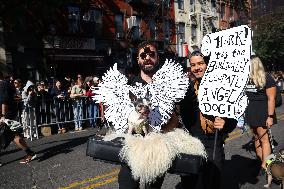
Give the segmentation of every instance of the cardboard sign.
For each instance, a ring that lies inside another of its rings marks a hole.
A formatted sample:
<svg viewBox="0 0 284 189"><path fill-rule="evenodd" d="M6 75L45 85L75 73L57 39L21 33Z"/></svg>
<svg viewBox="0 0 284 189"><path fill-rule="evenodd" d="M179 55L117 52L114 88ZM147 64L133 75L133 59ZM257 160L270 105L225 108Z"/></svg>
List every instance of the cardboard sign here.
<svg viewBox="0 0 284 189"><path fill-rule="evenodd" d="M210 56L210 60L200 85L198 94L200 109L203 114L237 119L242 115L246 108L247 104L247 98L243 92L245 86L249 76L250 67L251 45L252 44L251 40L252 36L251 29L246 25L241 26L206 35L203 37L201 51L206 56Z"/></svg>

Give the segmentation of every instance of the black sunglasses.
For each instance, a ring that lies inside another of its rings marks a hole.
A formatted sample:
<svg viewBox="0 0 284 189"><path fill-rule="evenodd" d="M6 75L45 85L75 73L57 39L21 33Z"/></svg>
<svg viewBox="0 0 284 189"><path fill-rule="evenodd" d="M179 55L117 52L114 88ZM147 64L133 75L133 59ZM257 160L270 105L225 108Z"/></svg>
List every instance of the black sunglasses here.
<svg viewBox="0 0 284 189"><path fill-rule="evenodd" d="M155 51L151 51L149 47L145 47L147 48L144 48L144 53L143 51L140 55L141 59L145 59L147 56L148 55L152 58L154 58L156 56L156 52Z"/></svg>

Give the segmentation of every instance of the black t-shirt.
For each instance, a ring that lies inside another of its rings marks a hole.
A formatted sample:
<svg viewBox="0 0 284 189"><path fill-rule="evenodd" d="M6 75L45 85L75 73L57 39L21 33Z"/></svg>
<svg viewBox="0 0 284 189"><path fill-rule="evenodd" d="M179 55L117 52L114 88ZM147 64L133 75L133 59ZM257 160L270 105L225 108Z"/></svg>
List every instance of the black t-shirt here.
<svg viewBox="0 0 284 189"><path fill-rule="evenodd" d="M140 75L138 76L134 76L130 78L129 77L128 84L131 85L135 85L136 82L141 83L142 83L143 86L147 84L147 82L143 80L141 76Z"/></svg>
<svg viewBox="0 0 284 189"><path fill-rule="evenodd" d="M265 88L256 87L252 80L249 81L245 88L246 93L248 97L249 101L258 101L267 100L266 89L276 86L276 84L274 80L271 75L267 74L266 75L266 83L264 87Z"/></svg>
<svg viewBox="0 0 284 189"><path fill-rule="evenodd" d="M8 112L9 118L11 118L10 116L12 115L14 111L13 100L14 95L14 91L11 85L8 81L0 80L0 106L1 108L2 104L4 104L8 105ZM1 113L1 109L0 107L0 111Z"/></svg>

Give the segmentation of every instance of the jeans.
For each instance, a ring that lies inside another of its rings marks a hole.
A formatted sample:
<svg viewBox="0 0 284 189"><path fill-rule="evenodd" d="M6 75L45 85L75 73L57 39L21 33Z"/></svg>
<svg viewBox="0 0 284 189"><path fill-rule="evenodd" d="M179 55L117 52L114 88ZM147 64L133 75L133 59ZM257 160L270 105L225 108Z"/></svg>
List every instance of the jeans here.
<svg viewBox="0 0 284 189"><path fill-rule="evenodd" d="M96 120L98 116L98 107L96 103L92 101L92 103L91 101L88 105L88 110L89 120L90 126L95 127L96 125Z"/></svg>
<svg viewBox="0 0 284 189"><path fill-rule="evenodd" d="M75 129L82 128L83 111L83 105L82 100L77 100L73 102L73 111L74 115Z"/></svg>
<svg viewBox="0 0 284 189"><path fill-rule="evenodd" d="M61 101L55 103L56 120L58 122L63 122L65 121L64 116L65 118L64 103ZM63 124L61 123L59 124L58 125L58 129L62 129L63 128Z"/></svg>

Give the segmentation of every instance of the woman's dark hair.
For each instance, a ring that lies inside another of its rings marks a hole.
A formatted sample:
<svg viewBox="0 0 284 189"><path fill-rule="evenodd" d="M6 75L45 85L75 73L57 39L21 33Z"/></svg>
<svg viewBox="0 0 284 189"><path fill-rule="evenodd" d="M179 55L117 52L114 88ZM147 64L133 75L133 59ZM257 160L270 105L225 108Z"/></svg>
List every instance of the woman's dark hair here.
<svg viewBox="0 0 284 189"><path fill-rule="evenodd" d="M201 52L200 50L196 50L192 52L190 56L190 57L195 56L199 56L203 57L205 64L209 65L208 64L210 59L210 56L204 56Z"/></svg>
<svg viewBox="0 0 284 189"><path fill-rule="evenodd" d="M191 54L191 56L199 56L203 57L205 56L201 53L202 52L198 50L194 50Z"/></svg>

